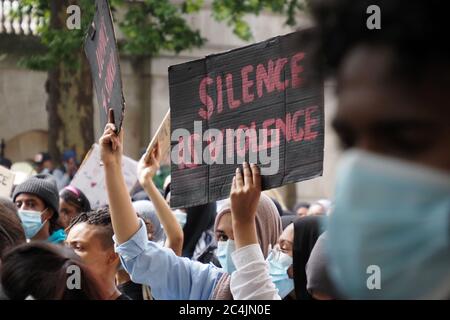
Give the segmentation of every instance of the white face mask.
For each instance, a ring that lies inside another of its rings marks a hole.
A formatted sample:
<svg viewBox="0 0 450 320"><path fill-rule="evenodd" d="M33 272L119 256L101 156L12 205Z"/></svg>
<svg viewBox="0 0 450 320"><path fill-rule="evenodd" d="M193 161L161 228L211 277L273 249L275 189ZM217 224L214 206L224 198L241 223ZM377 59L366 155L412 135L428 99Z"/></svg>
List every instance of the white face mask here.
<svg viewBox="0 0 450 320"><path fill-rule="evenodd" d="M185 228L184 227L187 221L187 213L179 209L176 209L174 212L174 214L177 220L181 227L181 228Z"/></svg>
<svg viewBox="0 0 450 320"><path fill-rule="evenodd" d="M334 213L330 216L328 250L331 264L331 272L338 287L348 298L365 299L396 299L447 298L450 291L450 174L419 165L358 150L352 150L344 154L338 171Z"/></svg>

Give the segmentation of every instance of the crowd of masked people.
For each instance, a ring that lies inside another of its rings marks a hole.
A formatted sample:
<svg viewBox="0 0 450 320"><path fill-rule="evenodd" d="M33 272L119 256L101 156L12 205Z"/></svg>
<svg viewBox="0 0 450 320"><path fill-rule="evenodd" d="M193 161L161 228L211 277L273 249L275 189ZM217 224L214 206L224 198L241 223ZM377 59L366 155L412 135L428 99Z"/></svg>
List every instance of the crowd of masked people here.
<svg viewBox="0 0 450 320"><path fill-rule="evenodd" d="M324 199L311 203L299 203L289 211L274 191L262 191L259 166L247 162L236 166L229 196L226 200L195 207L175 210L170 208L171 182L167 178L161 191L154 182L161 158L159 145L152 150L149 158L142 158L137 166L140 189L129 195L122 171L123 137L127 128L118 131L113 123L108 123L99 141L109 203L107 207L91 208L85 194L69 185L59 191L54 176L44 173L34 175L16 187L10 198L0 200L0 293L3 299L143 299L168 300L319 299L450 299L450 293L450 107L450 50L443 41L433 41L437 37L445 39L449 31L445 10L431 1L377 0L383 15L382 28L375 31L368 28L364 16L371 1L330 0L312 1L310 7L316 26L314 32L324 73L336 81L338 104L332 125L344 149L337 171L335 192L332 201Z"/></svg>
<svg viewBox="0 0 450 320"><path fill-rule="evenodd" d="M102 151L110 201L107 207L91 208L88 198L76 187L69 185L58 191L56 180L49 172L34 175L15 187L10 198L0 198L0 237L1 275L0 298L5 299L127 299L139 300L162 299L228 299L265 298L257 295L247 297L234 290L232 283L251 281L245 274L245 269L259 264L260 273L266 272L275 297L289 299L313 297L312 288L307 289L306 266L313 248L323 230L323 224L330 210L330 201L322 200L311 205L305 202L296 205L293 212L287 209L281 197L273 190L263 193L259 188L253 191L259 199L252 199L258 207L253 214L258 235L251 247L257 259L239 271L239 262L234 262L237 253L244 257L247 253L239 249L233 230L232 214L233 198L190 208L173 210L169 207L171 182L169 174L162 189L157 188L153 178L159 169L159 146L153 151L150 161L141 160L138 167L139 187L130 195L124 188L122 174L113 160L120 161L121 151L117 150L107 157L111 142L106 138L113 125L109 123L102 140ZM126 235L114 228L120 222L113 219L117 210L132 213L124 232L130 232L132 227L136 227L128 241L118 244ZM66 285L73 265L80 269L80 289L71 288ZM320 297L335 298L331 293L321 292ZM249 168L246 163L243 167L243 173ZM324 254L318 250L318 257ZM124 260L132 256L133 260ZM254 291L251 286L247 290Z"/></svg>

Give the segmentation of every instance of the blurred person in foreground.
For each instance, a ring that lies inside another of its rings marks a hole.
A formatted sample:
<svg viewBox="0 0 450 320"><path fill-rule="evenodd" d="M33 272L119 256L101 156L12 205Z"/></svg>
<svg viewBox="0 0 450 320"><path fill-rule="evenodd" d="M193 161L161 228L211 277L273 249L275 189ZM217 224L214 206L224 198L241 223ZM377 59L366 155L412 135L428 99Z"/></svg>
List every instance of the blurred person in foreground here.
<svg viewBox="0 0 450 320"><path fill-rule="evenodd" d="M26 242L25 234L22 226L21 221L17 213L17 209L13 202L7 198L0 197L0 270L1 268L1 262L3 254L12 248L18 245L22 244ZM4 293L0 282L0 300L9 299Z"/></svg>
<svg viewBox="0 0 450 320"><path fill-rule="evenodd" d="M345 150L338 171L333 213L330 217L327 246L331 265L330 270L333 280L343 295L348 298L379 299L450 299L450 243L449 239L450 199L450 48L445 41L450 31L447 8L442 1L362 0L316 0L310 2L312 14L316 22L320 49L326 73L337 81L338 106L333 125ZM370 5L378 5L381 16L381 29L369 29L367 23L370 16L366 11Z"/></svg>
<svg viewBox="0 0 450 320"><path fill-rule="evenodd" d="M11 300L100 300L107 298L104 289L90 269L83 264L73 251L65 247L43 242L33 242L20 245L7 252L2 259L2 266L0 274L1 283L5 294Z"/></svg>

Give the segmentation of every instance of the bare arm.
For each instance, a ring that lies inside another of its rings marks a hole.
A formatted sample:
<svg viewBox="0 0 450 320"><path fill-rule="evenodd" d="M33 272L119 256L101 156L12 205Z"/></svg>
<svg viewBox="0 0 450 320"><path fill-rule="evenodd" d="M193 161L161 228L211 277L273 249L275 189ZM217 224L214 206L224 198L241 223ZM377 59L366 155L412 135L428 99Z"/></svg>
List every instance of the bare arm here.
<svg viewBox="0 0 450 320"><path fill-rule="evenodd" d="M123 129L118 136L115 131L115 126L113 122L113 116L112 111L110 108L109 122L106 126L103 134L99 141L101 150L101 159L104 165L106 187L108 195L112 224L116 238L119 244L127 241L138 231L140 224L135 211L132 205L122 172L123 135Z"/></svg>
<svg viewBox="0 0 450 320"><path fill-rule="evenodd" d="M172 249L176 255L181 256L184 238L183 231L167 203L155 185L152 179L159 167L160 153L160 149L157 143L152 151L149 161L145 161L145 155L140 159L138 166L138 172L139 182L149 196L152 201L159 219L165 231L167 238L165 246Z"/></svg>

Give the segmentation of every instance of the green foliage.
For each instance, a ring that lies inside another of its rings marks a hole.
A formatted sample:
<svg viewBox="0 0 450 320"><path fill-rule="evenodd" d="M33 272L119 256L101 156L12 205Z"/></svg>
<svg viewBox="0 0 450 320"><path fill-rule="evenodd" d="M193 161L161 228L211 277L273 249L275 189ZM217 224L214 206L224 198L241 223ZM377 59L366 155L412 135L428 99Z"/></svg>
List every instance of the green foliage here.
<svg viewBox="0 0 450 320"><path fill-rule="evenodd" d="M295 16L297 12L307 10L306 0L213 0L213 15L216 20L221 21L225 21L228 25L233 27L233 32L242 39L249 40L252 38L250 27L245 20L245 14L251 14L258 15L261 11L266 10L281 14L287 16L286 24L293 26L296 24Z"/></svg>
<svg viewBox="0 0 450 320"><path fill-rule="evenodd" d="M32 54L21 59L18 64L31 69L40 70L49 70L60 62L64 62L68 67L76 69L79 65L78 55L82 49L82 44L85 36L85 32L91 23L94 14L95 8L92 0L79 0L75 2L81 8L81 29L69 30L66 26L67 13L62 13L63 19L61 19L62 28L52 28L50 25L50 18L51 12L49 0L22 0L19 4L18 10L14 14L28 13L37 18L42 18L42 23L38 28L37 32L40 37L41 44L46 48L45 54ZM31 8L35 9L32 12Z"/></svg>
<svg viewBox="0 0 450 320"><path fill-rule="evenodd" d="M124 19L119 24L126 38L123 48L125 52L133 55L150 56L158 54L162 50L166 50L178 53L183 50L194 47L199 47L203 44L204 40L200 35L199 31L194 31L187 25L186 21L182 15L181 7L176 6L170 0L144 0L138 3L134 3L130 5ZM186 9L192 10L198 8L193 4Z"/></svg>
<svg viewBox="0 0 450 320"><path fill-rule="evenodd" d="M204 4L204 0L187 0L183 3L182 8L184 13L192 13L197 12L202 8Z"/></svg>
<svg viewBox="0 0 450 320"><path fill-rule="evenodd" d="M198 12L205 6L205 0L186 0L179 5L170 0L109 0L113 15L125 37L124 41L118 44L122 53L139 56L156 56L163 50L178 53L183 50L202 46L205 40L201 36L198 30L194 30L186 23L186 15ZM85 34L92 20L95 9L95 0L77 0L65 1L81 6L81 30L70 30L65 27L66 12L62 12L60 17L62 27L53 29L50 25L51 15L51 2L64 0L21 0L17 11L12 14L17 17L24 13L30 14L42 20L38 33L42 43L47 50L45 54L32 54L21 60L22 65L31 69L48 70L62 62L73 68L77 68ZM261 11L266 10L287 16L286 24L295 25L295 16L298 10L306 10L305 0L212 0L213 17L219 21L224 21L233 28L233 32L242 39L249 41L252 37L251 30L245 19L246 14L258 15ZM118 11L125 13L117 20Z"/></svg>
<svg viewBox="0 0 450 320"><path fill-rule="evenodd" d="M124 8L126 12L124 18L118 23L126 39L119 47L123 53L127 54L145 56L155 56L163 50L173 51L177 53L183 50L201 46L204 41L199 32L191 29L184 18L181 6L176 5L167 0L148 0L138 1L111 0L110 4L114 16L120 7ZM17 17L24 13L31 13L34 17L42 19L42 23L37 31L42 43L47 50L44 54L33 54L21 59L20 64L28 68L47 71L61 62L72 68L77 68L79 64L79 54L82 48L85 35L95 12L95 0L81 0L73 1L69 3L79 5L81 12L81 30L70 30L65 27L65 20L68 16L63 12L62 28L52 28L50 24L50 0L22 0L18 9L12 16ZM196 9L195 5L190 10Z"/></svg>

